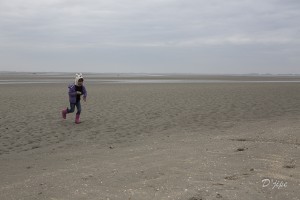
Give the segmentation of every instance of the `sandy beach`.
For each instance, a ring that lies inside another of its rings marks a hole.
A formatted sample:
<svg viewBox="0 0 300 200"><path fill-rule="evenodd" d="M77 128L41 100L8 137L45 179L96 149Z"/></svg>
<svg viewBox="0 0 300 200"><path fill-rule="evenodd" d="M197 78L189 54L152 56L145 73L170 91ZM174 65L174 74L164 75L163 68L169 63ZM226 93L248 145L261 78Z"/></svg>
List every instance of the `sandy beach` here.
<svg viewBox="0 0 300 200"><path fill-rule="evenodd" d="M75 113L69 114L64 121L61 116L61 110L69 106L66 86L74 80L66 75L51 75L31 74L24 76L4 73L0 75L0 88L1 98L0 112L0 199L6 200L25 199L77 200L81 199L98 200L159 200L176 199L180 200L239 199L249 200L258 199L300 199L300 133L300 76L265 77L249 76L199 76L193 75L143 76L126 76L122 75L106 76L89 75L84 82L88 92L88 101L82 103L81 124L74 124ZM153 80L145 82L138 80Z"/></svg>

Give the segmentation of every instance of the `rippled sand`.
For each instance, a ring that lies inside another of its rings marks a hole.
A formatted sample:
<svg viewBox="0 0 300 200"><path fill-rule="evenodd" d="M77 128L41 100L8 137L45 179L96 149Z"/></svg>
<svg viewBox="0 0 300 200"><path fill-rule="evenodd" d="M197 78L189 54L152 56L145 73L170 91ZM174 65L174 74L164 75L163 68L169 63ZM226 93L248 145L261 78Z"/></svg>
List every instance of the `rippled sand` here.
<svg viewBox="0 0 300 200"><path fill-rule="evenodd" d="M198 83L190 81L178 83L115 83L96 81L85 81L88 92L88 101L82 104L81 124L74 125L74 114L69 114L66 120L61 119L61 110L68 106L67 87L68 81L64 83L0 84L1 99L0 136L0 192L5 199L163 199L242 199L286 198L293 199L299 198L299 156L300 138L299 134L300 106L300 82L285 82L299 80L295 77L289 78L285 77L283 82L275 82L282 79L271 79L273 82L207 82ZM249 77L211 77L199 78L184 76L184 80L235 80L260 81L265 79ZM261 186L264 179L270 179L287 182L287 187L279 189ZM144 81L146 77L134 77ZM175 76L172 79L183 80Z"/></svg>

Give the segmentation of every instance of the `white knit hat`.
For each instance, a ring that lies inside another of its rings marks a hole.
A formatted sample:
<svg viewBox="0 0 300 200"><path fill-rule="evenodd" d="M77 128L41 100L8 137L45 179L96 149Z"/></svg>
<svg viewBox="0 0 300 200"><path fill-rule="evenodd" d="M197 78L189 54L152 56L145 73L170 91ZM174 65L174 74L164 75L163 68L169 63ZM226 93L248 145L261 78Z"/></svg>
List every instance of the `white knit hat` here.
<svg viewBox="0 0 300 200"><path fill-rule="evenodd" d="M79 86L78 85L78 83L79 79L83 79L82 73L76 73L75 81L75 85Z"/></svg>

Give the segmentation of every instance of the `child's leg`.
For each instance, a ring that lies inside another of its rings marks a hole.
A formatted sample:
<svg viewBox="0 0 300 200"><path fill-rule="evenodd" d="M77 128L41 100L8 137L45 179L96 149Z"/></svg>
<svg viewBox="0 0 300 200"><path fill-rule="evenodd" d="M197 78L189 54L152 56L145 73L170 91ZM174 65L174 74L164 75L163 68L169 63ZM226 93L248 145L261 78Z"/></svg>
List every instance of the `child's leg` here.
<svg viewBox="0 0 300 200"><path fill-rule="evenodd" d="M81 107L80 101L76 103L77 111L75 121L76 124L79 124L80 123L80 119Z"/></svg>
<svg viewBox="0 0 300 200"><path fill-rule="evenodd" d="M75 104L71 103L70 104L70 110L68 107L67 112L68 113L73 113L75 109Z"/></svg>
<svg viewBox="0 0 300 200"><path fill-rule="evenodd" d="M81 104L79 100L76 104L77 112L77 113L75 114L80 115L81 111Z"/></svg>

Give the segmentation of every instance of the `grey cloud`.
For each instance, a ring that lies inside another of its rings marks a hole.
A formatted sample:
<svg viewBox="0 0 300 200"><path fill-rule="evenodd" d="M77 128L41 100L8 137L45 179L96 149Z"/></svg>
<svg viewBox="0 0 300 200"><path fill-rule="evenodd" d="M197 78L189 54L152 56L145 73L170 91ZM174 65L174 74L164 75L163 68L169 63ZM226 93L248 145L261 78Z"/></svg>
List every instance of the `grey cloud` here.
<svg viewBox="0 0 300 200"><path fill-rule="evenodd" d="M0 5L0 52L6 50L7 57L6 61L7 65L18 65L7 58L17 58L25 51L33 52L28 55L27 61L33 65L59 65L63 63L74 64L71 59L81 54L82 58L88 59L92 69L99 65L114 66L127 66L119 70L130 71L130 66L138 66L145 71L154 66L166 66L167 71L175 70L180 71L180 67L174 67L183 65L198 66L214 66L217 72L217 65L246 66L250 67L249 63L259 66L270 66L274 63L270 61L264 61L263 56L276 55L282 65L293 66L295 71L300 62L293 56L299 52L300 38L300 1L288 0L229 0L225 1L221 0L145 0L141 1L127 0L104 1L94 0L81 1L77 0L30 0L26 1L16 0L1 0ZM229 56L227 52L234 52L244 59L237 59ZM217 55L223 61L218 63L214 60ZM99 60L99 56L94 55L98 53L106 56ZM40 56L41 52L45 52L41 59L36 57ZM247 53L256 56L246 58ZM60 52L65 58L59 55L53 52ZM199 55L206 55L199 61ZM143 60L145 66L145 70L141 67ZM257 53L253 53L250 49L255 49ZM197 71L191 66L190 71ZM206 70L201 67L198 71ZM106 54L106 51L115 55ZM122 50L129 53L125 55ZM47 53L52 55L47 58ZM272 70L272 67L265 70Z"/></svg>
<svg viewBox="0 0 300 200"><path fill-rule="evenodd" d="M51 40L55 40L59 43L64 42L64 37L71 37L80 42L93 42L101 44L125 44L132 43L133 45L154 43L155 44L188 44L192 40L211 40L223 42L230 42L232 37L241 38L251 38L247 41L256 43L271 35L277 35L274 40L290 41L284 39L289 38L296 39L299 30L296 28L290 30L290 26L297 25L299 21L293 20L294 15L299 15L291 8L281 11L282 5L273 5L268 1L222 1L192 1L116 1L119 3L104 3L107 1L76 1L66 1L62 3L59 1L45 5L37 1L33 1L18 7L14 11L22 17L14 17L10 21L17 20L13 23L3 23L3 28L9 36L15 36L19 34L19 39L25 37L28 41L35 40L39 37ZM2 15L2 19L7 18ZM272 42L272 39L266 41ZM17 14L11 15L18 16Z"/></svg>

